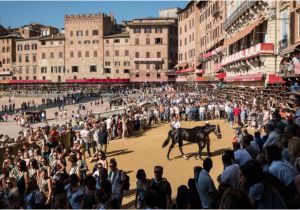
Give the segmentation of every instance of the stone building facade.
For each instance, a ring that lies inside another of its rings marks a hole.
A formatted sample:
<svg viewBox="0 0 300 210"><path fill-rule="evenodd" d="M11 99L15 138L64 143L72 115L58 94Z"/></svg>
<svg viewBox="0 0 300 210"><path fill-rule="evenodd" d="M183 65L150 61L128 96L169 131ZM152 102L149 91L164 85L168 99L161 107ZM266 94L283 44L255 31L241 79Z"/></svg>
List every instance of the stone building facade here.
<svg viewBox="0 0 300 210"><path fill-rule="evenodd" d="M279 63L276 54L275 46L277 33L276 28L276 7L276 1L256 1L249 0L245 1L226 1L227 12L226 19L224 23L224 29L226 33L224 44L225 55L222 59L221 64L227 75L224 79L224 82L239 85L255 85L262 86L268 82L269 76L271 74L275 74Z"/></svg>
<svg viewBox="0 0 300 210"><path fill-rule="evenodd" d="M130 37L129 42L130 48L129 52L130 60L130 82L161 82L169 80L168 70L173 68L177 62L177 46L178 48L177 39L178 39L177 32L177 18L146 18L144 19L135 19L126 23L127 29Z"/></svg>
<svg viewBox="0 0 300 210"><path fill-rule="evenodd" d="M104 78L104 48L104 36L112 34L114 32L115 22L113 16L108 16L102 13L97 14L71 15L66 15L64 20L65 28L65 53L66 63L67 79L83 79L100 78Z"/></svg>
<svg viewBox="0 0 300 210"><path fill-rule="evenodd" d="M33 37L22 39L24 38L18 39L16 41L16 63L15 61L16 70L14 74L14 79L19 80L36 80L37 78L38 66L38 50L39 38L41 37L37 36L39 37Z"/></svg>
<svg viewBox="0 0 300 210"><path fill-rule="evenodd" d="M217 0L215 1L199 1L197 5L196 14L196 23L199 27L196 27L196 34L198 35L196 41L196 58L199 62L196 71L196 81L204 81L215 80L216 73L220 71L221 67L222 52L224 40L224 32L223 27L224 21L226 17L226 1L221 1Z"/></svg>
<svg viewBox="0 0 300 210"><path fill-rule="evenodd" d="M50 80L53 82L64 82L66 79L69 72L67 70L66 72L65 63L65 39L64 35L58 34L57 35L53 35L41 37L39 40L38 47L38 69L37 73L38 75L38 79L43 80Z"/></svg>

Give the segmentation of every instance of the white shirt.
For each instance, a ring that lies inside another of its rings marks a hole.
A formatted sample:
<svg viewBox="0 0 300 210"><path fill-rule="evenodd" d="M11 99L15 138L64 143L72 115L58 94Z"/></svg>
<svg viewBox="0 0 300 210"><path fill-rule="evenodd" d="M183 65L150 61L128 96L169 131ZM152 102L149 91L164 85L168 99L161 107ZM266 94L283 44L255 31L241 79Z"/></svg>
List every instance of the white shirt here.
<svg viewBox="0 0 300 210"><path fill-rule="evenodd" d="M108 118L106 121L107 128L108 130L112 128L111 127L112 119Z"/></svg>
<svg viewBox="0 0 300 210"><path fill-rule="evenodd" d="M172 124L173 128L176 129L180 128L180 122L178 121L173 121Z"/></svg>
<svg viewBox="0 0 300 210"><path fill-rule="evenodd" d="M211 206L210 206L213 201L211 197L209 195L214 192L216 192L216 189L213 181L210 176L205 169L202 169L199 175L196 186L201 200L202 206L204 208L211 208Z"/></svg>
<svg viewBox="0 0 300 210"><path fill-rule="evenodd" d="M251 156L246 149L238 149L238 150L234 152L234 157L237 162L240 166L244 165L247 161L252 160L252 157Z"/></svg>
<svg viewBox="0 0 300 210"><path fill-rule="evenodd" d="M80 131L80 134L84 141L87 142L88 142L88 135L89 131L85 129L84 129Z"/></svg>
<svg viewBox="0 0 300 210"><path fill-rule="evenodd" d="M224 183L229 184L233 187L237 187L238 185L238 179L239 165L237 164L232 164L230 165L225 167L225 168L221 175L221 183Z"/></svg>

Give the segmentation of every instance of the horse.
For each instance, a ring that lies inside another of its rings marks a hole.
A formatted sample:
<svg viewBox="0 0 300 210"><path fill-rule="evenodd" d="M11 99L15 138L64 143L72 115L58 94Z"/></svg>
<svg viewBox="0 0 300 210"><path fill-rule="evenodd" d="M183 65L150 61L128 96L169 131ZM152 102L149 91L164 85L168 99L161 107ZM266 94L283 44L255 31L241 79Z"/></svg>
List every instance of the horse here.
<svg viewBox="0 0 300 210"><path fill-rule="evenodd" d="M183 152L182 148L183 144L183 140L194 143L197 143L198 145L199 150L198 154L200 159L202 159L201 154L203 149L207 144L207 148L208 156L210 156L210 145L209 134L212 132L216 135L218 139L222 139L222 136L219 125L207 125L203 126L199 126L189 129L185 128L181 128L174 130L170 130L167 138L164 142L162 146L162 148L166 147L169 143L172 138L172 142L169 148L167 155L167 159L170 160L169 156L171 151L177 142L179 145L179 149L182 155L186 160L187 158ZM195 158L197 159L197 154Z"/></svg>

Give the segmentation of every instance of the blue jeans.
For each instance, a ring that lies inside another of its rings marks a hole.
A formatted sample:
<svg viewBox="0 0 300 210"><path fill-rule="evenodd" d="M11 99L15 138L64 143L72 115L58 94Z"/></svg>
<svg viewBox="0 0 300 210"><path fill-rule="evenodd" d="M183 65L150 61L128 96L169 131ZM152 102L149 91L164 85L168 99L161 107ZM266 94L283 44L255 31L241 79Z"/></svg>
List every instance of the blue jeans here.
<svg viewBox="0 0 300 210"><path fill-rule="evenodd" d="M90 149L92 146L94 154L96 150L96 142L94 141L90 142L84 142L85 149L88 153L90 157L91 155Z"/></svg>

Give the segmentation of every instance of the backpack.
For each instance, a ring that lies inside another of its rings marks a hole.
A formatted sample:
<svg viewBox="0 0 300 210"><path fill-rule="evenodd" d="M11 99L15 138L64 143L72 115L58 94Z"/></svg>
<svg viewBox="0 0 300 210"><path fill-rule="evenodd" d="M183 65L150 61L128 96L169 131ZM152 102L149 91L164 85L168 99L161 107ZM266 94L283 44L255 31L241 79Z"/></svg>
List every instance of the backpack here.
<svg viewBox="0 0 300 210"><path fill-rule="evenodd" d="M127 191L130 189L130 177L124 172L125 177L124 184L124 190ZM119 171L119 176L121 176L121 174L122 170Z"/></svg>

